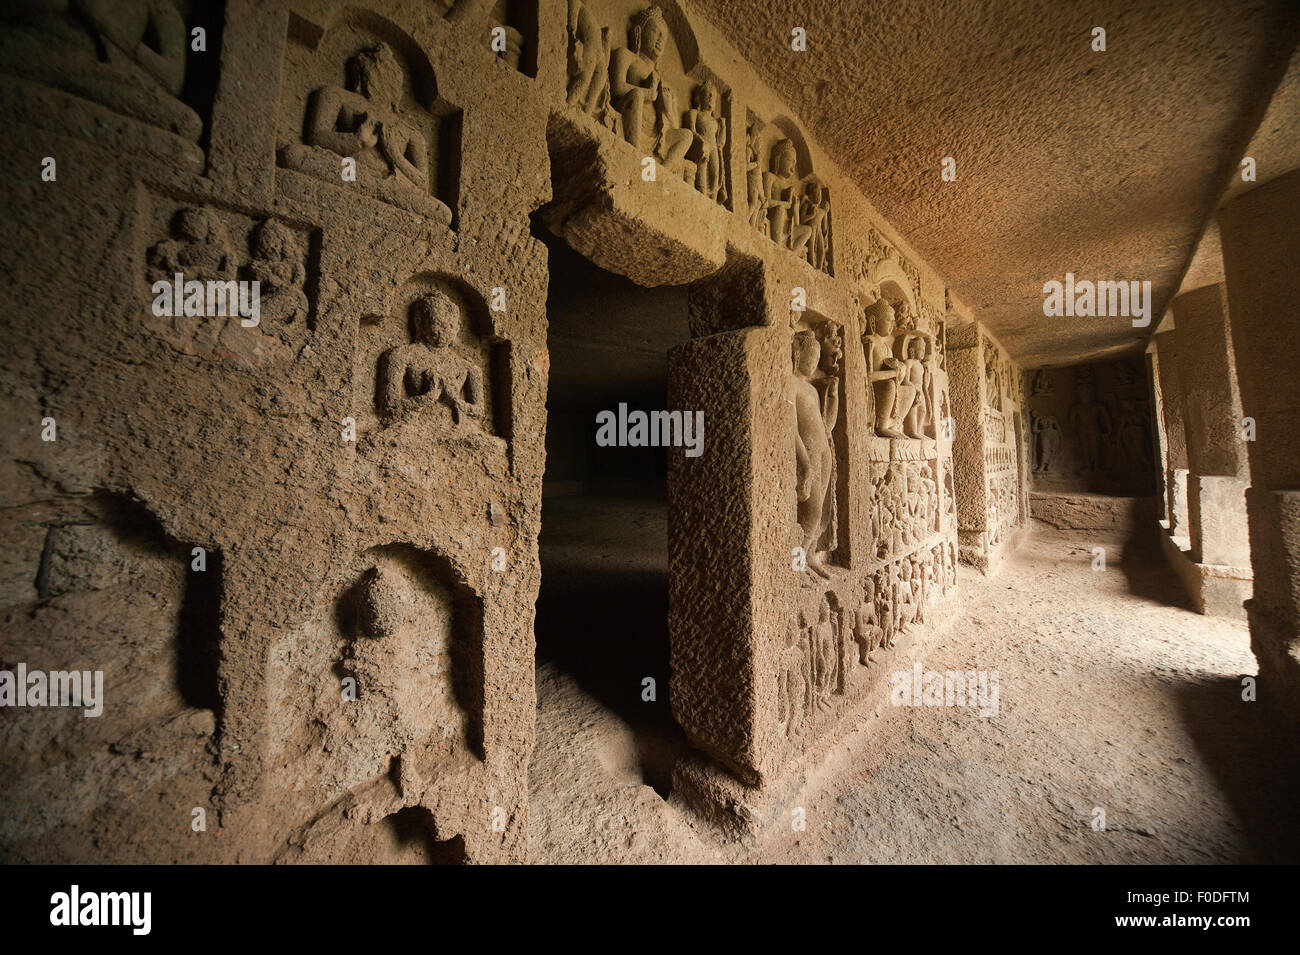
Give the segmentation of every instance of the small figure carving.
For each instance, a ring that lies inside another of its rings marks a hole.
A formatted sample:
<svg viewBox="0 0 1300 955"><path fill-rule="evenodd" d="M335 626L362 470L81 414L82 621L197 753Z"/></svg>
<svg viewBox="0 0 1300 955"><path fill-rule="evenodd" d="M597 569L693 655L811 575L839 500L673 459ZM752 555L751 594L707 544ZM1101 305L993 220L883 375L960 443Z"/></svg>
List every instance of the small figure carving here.
<svg viewBox="0 0 1300 955"><path fill-rule="evenodd" d="M723 167L723 158L727 135L726 121L720 116L720 95L715 85L707 79L692 92L692 109L688 111L685 126L693 133L694 141L686 157L695 163L695 188L712 200L725 203L727 199Z"/></svg>
<svg viewBox="0 0 1300 955"><path fill-rule="evenodd" d="M896 589L897 627L898 632L906 632L918 620L917 581L913 581L913 570L911 561L905 558L898 563L898 576Z"/></svg>
<svg viewBox="0 0 1300 955"><path fill-rule="evenodd" d="M782 138L773 145L770 158L771 168L763 177L770 237L774 241L802 257L812 234L812 227L799 221L800 206L803 184L797 175L797 156L794 145L789 139Z"/></svg>
<svg viewBox="0 0 1300 955"><path fill-rule="evenodd" d="M865 310L871 332L866 341L869 370L868 378L874 392L875 402L875 431L878 436L893 438L909 437L899 427L899 423L909 412L917 394L917 388L907 381L904 363L893 355L895 319L894 309L886 299L880 298Z"/></svg>
<svg viewBox="0 0 1300 955"><path fill-rule="evenodd" d="M896 587L894 565L890 564L881 569L876 575L875 592L877 618L882 629L880 648L891 649L894 645L897 628L897 606L895 598Z"/></svg>
<svg viewBox="0 0 1300 955"><path fill-rule="evenodd" d="M830 241L829 224L830 201L828 188L816 174L809 174L804 180L800 205L799 222L810 229L811 234L806 249L808 262L815 268L826 272L829 265L829 245Z"/></svg>
<svg viewBox="0 0 1300 955"><path fill-rule="evenodd" d="M907 437L918 439L926 436L926 429L932 424L933 414L929 399L932 377L929 363L926 361L927 339L919 334L904 336L904 358L902 364L901 386L910 389L913 396L906 411L902 417L902 430Z"/></svg>
<svg viewBox="0 0 1300 955"><path fill-rule="evenodd" d="M801 728L809 708L812 685L810 666L811 655L806 636L808 628L805 616L801 613L791 617L786 630L786 643L782 653L782 662L778 671L777 722L785 727L787 738L794 738Z"/></svg>
<svg viewBox="0 0 1300 955"><path fill-rule="evenodd" d="M476 420L482 417L485 409L482 375L479 369L455 350L461 323L459 310L451 299L441 292L429 292L414 301L410 307L411 343L388 350L380 358L379 378L380 382L379 404L381 412L390 415L398 414L411 405L443 404L450 408L453 422L459 424L466 419Z"/></svg>
<svg viewBox="0 0 1300 955"><path fill-rule="evenodd" d="M1143 403L1136 399L1126 398L1119 403L1119 421L1116 428L1121 452L1129 469L1134 472L1151 470L1152 464L1151 443Z"/></svg>
<svg viewBox="0 0 1300 955"><path fill-rule="evenodd" d="M1081 380L1078 389L1079 399L1069 412L1070 424L1079 441L1084 472L1095 473L1102 469L1102 444L1104 439L1108 439L1112 430L1112 418L1104 405L1096 400L1095 387L1091 380Z"/></svg>
<svg viewBox="0 0 1300 955"><path fill-rule="evenodd" d="M308 314L308 301L303 288L306 277L302 250L294 232L278 220L270 219L257 226L252 239L252 258L248 268L252 279L259 282L261 316L263 321L287 325Z"/></svg>
<svg viewBox="0 0 1300 955"><path fill-rule="evenodd" d="M1054 394L1051 380L1047 373L1046 369L1038 369L1034 374L1032 381L1031 395L1036 397L1039 396L1049 396Z"/></svg>
<svg viewBox="0 0 1300 955"><path fill-rule="evenodd" d="M884 638L884 630L880 623L880 616L876 601L876 583L873 577L867 576L863 582L864 593L862 606L858 609L854 638L859 650L859 663L864 666L870 664L870 655L880 647Z"/></svg>
<svg viewBox="0 0 1300 955"><path fill-rule="evenodd" d="M234 282L243 275L264 284L258 286L258 322L269 324L268 319L293 320L300 303L303 315L308 304L299 287L304 270L292 236L276 235L284 227L271 220L258 227L251 244L255 258L243 269L226 225L218 214L205 207L185 207L176 212L170 223L171 236L151 246L146 257L148 280L173 283L178 272L186 283L224 283L228 295L238 296ZM209 299L205 296L201 314L183 314L178 301L173 315L157 315L152 310L144 315L144 324L171 347L184 354L231 362L246 368L262 368L288 360L293 353L285 343L263 333L265 328L244 327L234 313L216 314L207 311ZM297 262L296 271L290 261L275 262L270 249L287 241L293 244L294 251L285 253ZM280 284L282 274L296 286Z"/></svg>
<svg viewBox="0 0 1300 955"><path fill-rule="evenodd" d="M812 660L814 699L819 710L830 707L830 696L839 691L839 659L838 622L827 597L823 595L819 609L818 621L811 629L809 644L812 651Z"/></svg>
<svg viewBox="0 0 1300 955"><path fill-rule="evenodd" d="M832 375L827 382L824 401L813 381L821 361L821 347L814 331L805 329L795 333L792 350L793 373L791 377L792 402L795 412L796 489L798 522L802 531L802 545L806 555L807 568L815 574L830 578L819 554L819 543L831 522L829 489L834 467L833 431L838 418L838 379Z"/></svg>
<svg viewBox="0 0 1300 955"><path fill-rule="evenodd" d="M235 278L237 261L229 235L224 225L216 215L207 209L199 207L186 207L177 212L172 221L172 238L161 241L150 249L147 257L154 279L172 281L176 273L182 274L185 281L229 281Z"/></svg>
<svg viewBox="0 0 1300 955"><path fill-rule="evenodd" d="M746 162L747 190L747 203L750 225L765 236L769 236L769 226L766 201L757 122L752 122L748 125L746 142L747 156Z"/></svg>
<svg viewBox="0 0 1300 955"><path fill-rule="evenodd" d="M1055 465L1059 452L1062 435L1056 417L1049 414L1039 415L1031 412L1031 425L1035 449L1035 472L1045 474L1051 472Z"/></svg>
<svg viewBox="0 0 1300 955"><path fill-rule="evenodd" d="M600 27L582 0L569 0L569 45L567 100L569 105L578 107L607 126L616 125L617 114L611 109L609 68L610 52L608 29Z"/></svg>

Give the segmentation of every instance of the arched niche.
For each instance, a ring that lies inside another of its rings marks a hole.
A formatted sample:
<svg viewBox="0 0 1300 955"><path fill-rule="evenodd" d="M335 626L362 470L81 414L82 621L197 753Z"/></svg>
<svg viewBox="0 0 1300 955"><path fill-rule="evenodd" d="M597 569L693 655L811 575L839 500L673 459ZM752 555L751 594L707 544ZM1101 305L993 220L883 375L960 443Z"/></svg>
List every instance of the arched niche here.
<svg viewBox="0 0 1300 955"><path fill-rule="evenodd" d="M397 24L367 9L343 6L315 20L294 12L289 16L277 125L277 163L282 177L308 177L394 205L445 225L453 225L458 204L461 111L440 96L433 66L425 51ZM348 131L360 117L379 124L385 133L375 145Z"/></svg>
<svg viewBox="0 0 1300 955"><path fill-rule="evenodd" d="M354 359L355 417L359 434L415 417L433 422L440 431L450 434L474 433L509 441L511 416L508 383L509 343L503 338L485 299L477 290L455 276L438 272L421 272L410 277L389 295L384 308L360 316Z"/></svg>

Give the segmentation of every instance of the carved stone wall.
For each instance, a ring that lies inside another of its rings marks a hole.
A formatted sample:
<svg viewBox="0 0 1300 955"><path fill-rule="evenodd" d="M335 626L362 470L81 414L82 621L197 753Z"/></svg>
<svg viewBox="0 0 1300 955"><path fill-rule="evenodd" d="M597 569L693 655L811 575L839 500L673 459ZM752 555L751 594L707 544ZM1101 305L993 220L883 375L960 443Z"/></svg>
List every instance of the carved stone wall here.
<svg viewBox="0 0 1300 955"><path fill-rule="evenodd" d="M1013 361L977 321L955 330L949 337L957 412L955 418L955 459L961 559L985 571L992 567L1028 519L1029 425L1025 401L1025 377Z"/></svg>
<svg viewBox="0 0 1300 955"><path fill-rule="evenodd" d="M55 157L58 181L6 189L5 203L20 231L2 248L6 272L25 276L11 300L2 405L16 427L3 456L7 563L5 664L103 671L104 717L32 708L5 724L3 801L2 854L20 861L239 861L519 860L525 857L527 766L533 735L531 612L539 581L536 552L545 409L545 251L528 234L528 215L549 198L545 102L533 80L489 49L492 10L430 16L431 3L228 3L74 6L94 12L7 17L0 46L0 98L6 155L25 168ZM260 282L260 321L156 313L152 284L179 274L188 282ZM41 441L41 418L57 422L57 440ZM193 27L206 29L204 50L190 43Z"/></svg>
<svg viewBox="0 0 1300 955"><path fill-rule="evenodd" d="M1077 490L1124 495L1142 495L1154 493L1154 441L1147 380L1142 358L1136 358L1027 372L1029 417L1032 442L1031 464L1034 487L1045 490Z"/></svg>
<svg viewBox="0 0 1300 955"><path fill-rule="evenodd" d="M7 764L25 767L3 781L0 844L15 860L89 860L94 839L113 831L115 861L521 860L526 852L527 764L534 737L533 624L546 408L546 251L529 230L546 227L595 264L644 286L687 285L692 339L670 353L670 408L705 412L705 453L669 455L672 712L700 754L677 767L677 790L727 826L753 832L777 818L785 797L843 730L886 697L890 670L952 607L957 571L962 411L942 280L909 249L718 34L673 0L224 3L197 13L157 2L141 22L58 14L6 21L0 46L0 100L6 153L20 169L57 157L58 184L11 180L5 197L15 227L2 259L15 284L1 400L16 427L0 460L8 498L3 660L104 670L107 718L56 723L33 711L0 738ZM260 321L157 313L155 284L177 276L206 283L260 283ZM999 358L1000 442L980 437L979 486L993 492L1015 424L1014 366ZM205 50L183 42L196 25L207 28ZM57 422L57 440L40 440L44 418Z"/></svg>

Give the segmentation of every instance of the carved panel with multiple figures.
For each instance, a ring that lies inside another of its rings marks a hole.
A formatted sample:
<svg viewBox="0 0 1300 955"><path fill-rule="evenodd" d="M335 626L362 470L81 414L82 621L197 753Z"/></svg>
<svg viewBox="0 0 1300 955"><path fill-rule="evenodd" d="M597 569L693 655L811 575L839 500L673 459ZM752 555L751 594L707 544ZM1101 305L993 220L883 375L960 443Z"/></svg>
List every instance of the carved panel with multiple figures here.
<svg viewBox="0 0 1300 955"><path fill-rule="evenodd" d="M309 337L314 319L309 293L315 294L307 275L316 263L315 241L309 233L272 218L258 220L209 205L188 205L150 194L145 203L148 213L142 220L145 232L140 238L144 263L143 282L151 291L141 297L151 304L141 313L144 326L177 351L250 369L288 362Z"/></svg>
<svg viewBox="0 0 1300 955"><path fill-rule="evenodd" d="M786 737L793 740L803 734L817 714L830 708L834 697L843 693L845 675L843 671L844 616L833 604L830 596L822 594L815 610L803 610L791 615L787 628L786 642L777 675L777 723Z"/></svg>
<svg viewBox="0 0 1300 955"><path fill-rule="evenodd" d="M1032 450L1031 466L1037 483L1046 487L1087 489L1112 493L1138 493L1152 489L1155 469L1150 403L1141 369L1131 358L1065 368L1038 369L1029 377L1028 396Z"/></svg>
<svg viewBox="0 0 1300 955"><path fill-rule="evenodd" d="M731 136L726 115L726 93L713 76L699 64L687 71L662 7L653 5L632 13L625 25L602 25L584 0L568 0L568 60L567 103L595 119L598 124L624 140L646 158L653 156L658 166L687 183L709 199L730 208L732 204L729 186L727 153Z"/></svg>
<svg viewBox="0 0 1300 955"><path fill-rule="evenodd" d="M793 124L766 123L751 114L748 118L746 136L746 163L747 207L750 224L759 232L819 270L832 274L832 243L830 195L828 186L811 168L811 160L801 134Z"/></svg>

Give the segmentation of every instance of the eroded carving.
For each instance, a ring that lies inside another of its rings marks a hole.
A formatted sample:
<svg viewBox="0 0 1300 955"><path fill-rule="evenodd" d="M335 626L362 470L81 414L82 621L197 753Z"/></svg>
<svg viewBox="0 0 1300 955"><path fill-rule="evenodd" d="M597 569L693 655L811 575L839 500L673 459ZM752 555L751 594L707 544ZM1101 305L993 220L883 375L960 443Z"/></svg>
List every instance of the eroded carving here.
<svg viewBox="0 0 1300 955"><path fill-rule="evenodd" d="M191 309L174 300L172 314L162 314L152 305L143 315L143 324L179 352L251 368L262 367L292 359L294 346L307 335L310 304L306 291L308 254L304 237L281 221L270 219L260 222L204 206L188 206L177 209L167 223L166 236L147 248L145 280L151 287L159 281L173 285L180 274L183 290L189 282L219 283L225 314L209 313L206 296L201 308ZM257 318L247 318L237 313L242 304L256 298ZM231 237L234 230L242 237L238 243Z"/></svg>
<svg viewBox="0 0 1300 955"><path fill-rule="evenodd" d="M1043 474L1051 473L1056 465L1060 450L1062 436L1059 424L1055 416L1048 414L1035 414L1031 412L1031 428L1034 441L1035 455L1034 471Z"/></svg>
<svg viewBox="0 0 1300 955"><path fill-rule="evenodd" d="M61 3L26 4L0 36L0 69L56 87L130 117L170 131L192 142L199 140L203 126L200 116L181 100L190 38L181 14L172 0L72 0Z"/></svg>
<svg viewBox="0 0 1300 955"><path fill-rule="evenodd" d="M308 94L303 118L296 125L301 131L301 141L282 144L278 151L279 166L335 184L355 187L365 194L448 225L452 220L452 211L439 195L441 182L447 178L439 167L439 118L451 110L436 99L431 71L418 83L410 76L411 70L390 44L382 41L363 43L352 41L352 52L345 57L345 85L319 85ZM323 45L322 59L328 59L337 44Z"/></svg>
<svg viewBox="0 0 1300 955"><path fill-rule="evenodd" d="M484 369L457 348L466 324L458 304L442 290L434 289L419 296L410 305L408 311L410 342L385 351L379 361L377 398L379 414L390 418L432 405L440 405L448 409L453 426L469 423L480 427L485 415Z"/></svg>

